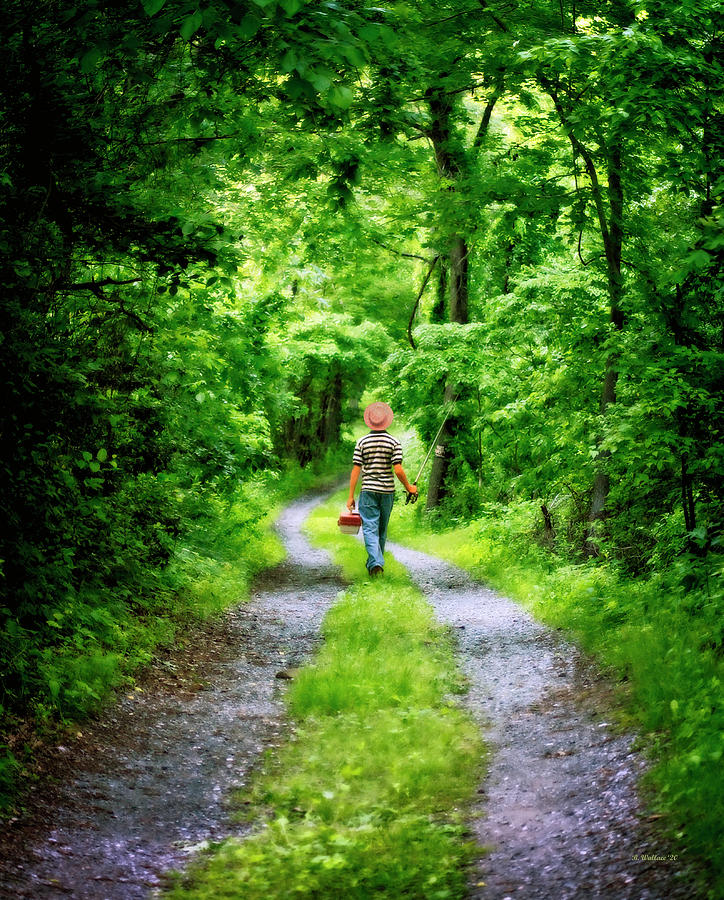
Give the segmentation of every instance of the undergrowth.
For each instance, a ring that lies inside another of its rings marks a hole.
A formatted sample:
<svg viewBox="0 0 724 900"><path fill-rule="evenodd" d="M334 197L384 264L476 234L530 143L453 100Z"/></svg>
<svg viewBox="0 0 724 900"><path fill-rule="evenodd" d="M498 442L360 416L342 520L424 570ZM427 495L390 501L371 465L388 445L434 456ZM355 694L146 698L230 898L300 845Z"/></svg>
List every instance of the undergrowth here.
<svg viewBox="0 0 724 900"><path fill-rule="evenodd" d="M338 497L315 512L308 524L316 542L329 546L352 584L326 616L323 626L325 642L315 659L297 673L286 699L296 726L292 741L272 753L245 800L255 817L266 815L263 825L244 841L230 840L215 849L170 893L174 900L300 898L427 898L441 900L466 896L466 864L472 849L465 835L463 811L480 779L482 749L477 728L449 697L461 690L449 632L435 622L431 609L394 561L386 568L384 580L369 581L364 573L364 550L351 537L334 534Z"/></svg>
<svg viewBox="0 0 724 900"><path fill-rule="evenodd" d="M185 627L191 622L206 619L247 598L254 574L281 561L285 552L271 526L283 502L321 483L320 468L292 466L282 473L267 471L247 480L225 499L217 493L197 491L177 498L185 530L167 566L144 573L144 597L129 597L118 591L109 591L102 597L69 596L65 606L55 610L47 624L54 641L36 631L26 631L19 622L11 619L0 633L0 659L13 659L15 695L0 692L0 814L13 811L20 789L33 775L33 749L56 732L97 712L119 687L131 684L135 673L165 649L182 640ZM328 459L326 479L337 479L338 465Z"/></svg>
<svg viewBox="0 0 724 900"><path fill-rule="evenodd" d="M724 681L724 661L721 638L724 603L720 573L713 573L705 589L691 590L673 572L637 579L625 576L611 563L568 564L534 541L536 505L509 508L505 516L481 518L459 528L434 530L420 506L414 510L396 507L392 525L396 540L445 558L525 604L541 621L566 631L616 677L621 685L622 715L636 730L653 763L645 781L649 806L667 822L669 835L689 856L705 862L712 897L724 896Z"/></svg>

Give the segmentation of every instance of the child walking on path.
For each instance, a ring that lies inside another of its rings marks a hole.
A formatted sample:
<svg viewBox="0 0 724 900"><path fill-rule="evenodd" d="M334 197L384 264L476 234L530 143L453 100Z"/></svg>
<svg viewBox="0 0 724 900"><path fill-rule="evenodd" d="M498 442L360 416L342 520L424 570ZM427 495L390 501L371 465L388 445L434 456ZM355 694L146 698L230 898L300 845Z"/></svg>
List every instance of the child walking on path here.
<svg viewBox="0 0 724 900"><path fill-rule="evenodd" d="M387 403L374 402L365 409L364 420L371 431L357 442L354 452L347 509L351 511L355 508L354 494L359 477L362 472L362 483L359 499L359 513L362 519L363 536L368 555L367 568L370 575L374 577L382 574L384 570L384 553L388 524L394 501L395 474L409 493L417 494L417 487L410 484L402 466L402 447L400 441L388 433L387 429L393 420L393 412Z"/></svg>

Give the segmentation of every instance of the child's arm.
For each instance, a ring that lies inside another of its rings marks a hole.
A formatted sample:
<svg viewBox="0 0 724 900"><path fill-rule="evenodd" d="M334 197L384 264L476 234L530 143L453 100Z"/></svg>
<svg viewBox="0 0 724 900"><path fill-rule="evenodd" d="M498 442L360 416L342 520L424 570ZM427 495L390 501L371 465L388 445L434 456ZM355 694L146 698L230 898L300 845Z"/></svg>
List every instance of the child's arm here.
<svg viewBox="0 0 724 900"><path fill-rule="evenodd" d="M354 494L361 470L360 465L354 465L351 472L350 479L350 485L349 498L346 505L349 511L353 510L355 506Z"/></svg>

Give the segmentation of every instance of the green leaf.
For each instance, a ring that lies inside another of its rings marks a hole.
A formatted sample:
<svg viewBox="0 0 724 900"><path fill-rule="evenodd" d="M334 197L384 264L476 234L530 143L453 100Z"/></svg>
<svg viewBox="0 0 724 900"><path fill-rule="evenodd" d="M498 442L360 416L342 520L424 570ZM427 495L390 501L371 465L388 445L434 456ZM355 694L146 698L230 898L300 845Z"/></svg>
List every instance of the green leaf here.
<svg viewBox="0 0 724 900"><path fill-rule="evenodd" d="M691 269L701 269L709 266L712 261L711 257L705 250L697 249L688 255L687 261Z"/></svg>
<svg viewBox="0 0 724 900"><path fill-rule="evenodd" d="M185 19L180 29L180 34L183 39L188 41L202 25L203 19L202 13L197 9L193 14Z"/></svg>
<svg viewBox="0 0 724 900"><path fill-rule="evenodd" d="M243 40L249 40L257 33L260 27L261 23L259 19L254 15L248 14L243 17L238 28L238 35Z"/></svg>
<svg viewBox="0 0 724 900"><path fill-rule="evenodd" d="M148 16L155 16L162 8L165 4L167 0L143 0L143 7Z"/></svg>
<svg viewBox="0 0 724 900"><path fill-rule="evenodd" d="M295 52L291 49L289 49L282 58L281 63L281 71L284 73L290 73L295 67L297 60Z"/></svg>
<svg viewBox="0 0 724 900"><path fill-rule="evenodd" d="M107 450L104 448L102 448L97 451L96 457L100 462L104 462L107 460L108 456Z"/></svg>
<svg viewBox="0 0 724 900"><path fill-rule="evenodd" d="M352 44L347 44L342 47L342 53L352 65L360 68L365 66L367 62L363 53L358 47Z"/></svg>
<svg viewBox="0 0 724 900"><path fill-rule="evenodd" d="M359 31L359 33L363 40L369 43L373 43L379 39L381 35L380 26L373 24L369 24L362 27Z"/></svg>
<svg viewBox="0 0 724 900"><path fill-rule="evenodd" d="M91 472L96 473L100 471L101 467L100 462L95 460L91 460L88 465Z"/></svg>
<svg viewBox="0 0 724 900"><path fill-rule="evenodd" d="M330 103L335 106L341 109L346 109L352 104L354 97L352 90L348 87L344 85L334 85L327 95Z"/></svg>
<svg viewBox="0 0 724 900"><path fill-rule="evenodd" d="M332 84L333 73L329 72L321 71L319 72L310 72L307 77L317 91L321 93L328 89Z"/></svg>
<svg viewBox="0 0 724 900"><path fill-rule="evenodd" d="M287 14L289 16L293 16L302 9L305 4L305 0L280 0L280 4Z"/></svg>
<svg viewBox="0 0 724 900"><path fill-rule="evenodd" d="M90 74L96 67L102 55L101 50L97 47L93 47L83 55L80 61L80 69L83 74Z"/></svg>

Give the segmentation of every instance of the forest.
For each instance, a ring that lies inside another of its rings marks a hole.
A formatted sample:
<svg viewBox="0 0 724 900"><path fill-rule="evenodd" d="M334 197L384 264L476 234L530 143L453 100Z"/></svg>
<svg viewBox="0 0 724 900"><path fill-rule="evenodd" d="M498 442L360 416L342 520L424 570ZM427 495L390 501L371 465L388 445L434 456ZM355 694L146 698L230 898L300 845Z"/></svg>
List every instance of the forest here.
<svg viewBox="0 0 724 900"><path fill-rule="evenodd" d="M409 522L435 536L466 528L482 576L510 591L534 589L549 620L570 630L633 688L637 720L658 748L658 788L690 846L705 860L721 859L724 631L723 551L724 497L723 53L720 0L438 0L404 0L383 6L357 0L6 0L2 8L4 76L0 85L1 447L0 648L0 801L11 810L33 755L29 735L93 714L193 618L212 614L242 596L255 572L277 559L265 527L284 502L322 479L345 478L362 406L369 398L389 401L419 461L448 413Z"/></svg>

